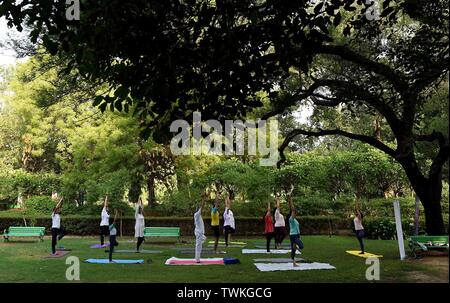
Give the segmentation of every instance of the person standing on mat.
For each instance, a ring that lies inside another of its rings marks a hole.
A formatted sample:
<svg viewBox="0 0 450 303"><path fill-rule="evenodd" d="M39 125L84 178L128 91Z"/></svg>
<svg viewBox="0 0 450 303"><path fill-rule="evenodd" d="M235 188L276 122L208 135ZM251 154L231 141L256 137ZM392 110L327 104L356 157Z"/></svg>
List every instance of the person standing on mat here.
<svg viewBox="0 0 450 303"><path fill-rule="evenodd" d="M111 225L109 225L109 241L110 245L109 250L109 262L113 262L112 257L114 249L114 247L119 245L119 244L116 239L117 234L116 221L118 212L116 209L115 213L114 218Z"/></svg>
<svg viewBox="0 0 450 303"><path fill-rule="evenodd" d="M220 236L219 217L220 216L219 207L220 195L216 189L215 201L213 206L211 210L211 227L213 231L215 239L214 242L214 253L218 254L218 245Z"/></svg>
<svg viewBox="0 0 450 303"><path fill-rule="evenodd" d="M290 215L289 219L290 233L291 254L291 258L293 262L293 266L296 267L299 265L296 263L295 256L297 248L300 252L300 254L304 246L302 241L300 239L300 225L296 218L296 211L292 201L292 197L288 194L288 200L290 208Z"/></svg>
<svg viewBox="0 0 450 303"><path fill-rule="evenodd" d="M203 242L207 239L206 238L204 234L205 233L204 224L202 217L201 212L203 208L205 200L207 194L204 191L201 195L201 199L200 204L198 209L194 214L194 220L195 228L194 232L196 240L195 251L195 259L197 263L201 263L201 255Z"/></svg>
<svg viewBox="0 0 450 303"><path fill-rule="evenodd" d="M364 229L362 224L363 216L360 210L356 208L355 213L354 223L355 233L357 238L360 245L361 252L358 254L363 254L365 253L363 239L365 234Z"/></svg>
<svg viewBox="0 0 450 303"><path fill-rule="evenodd" d="M145 220L144 207L141 199L140 197L136 206L135 219L136 219L135 226L135 236L137 239L137 243L136 252L139 253L141 244L144 242L144 238Z"/></svg>
<svg viewBox="0 0 450 303"><path fill-rule="evenodd" d="M276 208L274 213L275 223L275 247L276 249L280 247L281 247L283 241L286 235L285 221L284 217L281 213L280 210L280 201L279 197L276 197Z"/></svg>
<svg viewBox="0 0 450 303"><path fill-rule="evenodd" d="M52 219L52 226L51 231L52 239L51 243L52 251L52 255L55 256L56 254L56 247L57 241L61 240L64 236L64 231L62 227L61 226L61 217L60 217L62 205L63 198L62 197L54 208L51 215Z"/></svg>
<svg viewBox="0 0 450 303"><path fill-rule="evenodd" d="M272 216L271 211L270 202L268 202L267 209L267 210L263 218L264 220L265 225L265 229L264 233L266 238L266 246L267 252L270 252L270 243L272 239L273 237L274 239L274 225Z"/></svg>
<svg viewBox="0 0 450 303"><path fill-rule="evenodd" d="M104 242L105 236L109 236L109 220L110 218L108 204L108 197L106 194L103 207L101 214L100 231L100 242L101 246L104 246Z"/></svg>
<svg viewBox="0 0 450 303"><path fill-rule="evenodd" d="M230 196L227 196L225 200L225 208L223 216L224 218L224 234L226 247L228 247L229 241L230 243L231 234L235 232L235 224L234 215L230 208L231 208L231 200Z"/></svg>

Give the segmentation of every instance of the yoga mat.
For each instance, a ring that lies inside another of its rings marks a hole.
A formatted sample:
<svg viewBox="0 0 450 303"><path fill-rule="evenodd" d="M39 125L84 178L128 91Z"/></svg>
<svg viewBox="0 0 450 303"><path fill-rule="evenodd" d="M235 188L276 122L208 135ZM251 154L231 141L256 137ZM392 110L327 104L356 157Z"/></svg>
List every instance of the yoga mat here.
<svg viewBox="0 0 450 303"><path fill-rule="evenodd" d="M96 264L140 264L144 263L144 260L140 259L141 260L127 260L113 259L113 262L111 263L109 261L109 259L88 259L84 262Z"/></svg>
<svg viewBox="0 0 450 303"><path fill-rule="evenodd" d="M222 258L202 258L200 259L200 263L197 263L195 259L184 259L173 257L165 261L166 266L167 265L224 265L224 259Z"/></svg>
<svg viewBox="0 0 450 303"><path fill-rule="evenodd" d="M240 242L234 241L236 242L230 241L229 244L232 245L244 245L248 244L244 242ZM225 241L220 241L217 243L221 244L225 244ZM209 241L208 244L213 244L216 242L212 241Z"/></svg>
<svg viewBox="0 0 450 303"><path fill-rule="evenodd" d="M266 249L266 245L255 245L256 248L261 249ZM278 248L279 249L289 249L290 251L290 246L286 245L284 245ZM271 249L275 249L274 246L271 245L270 247Z"/></svg>
<svg viewBox="0 0 450 303"><path fill-rule="evenodd" d="M195 250L179 250L180 254L195 254ZM216 252L213 251L215 250L202 250L201 254L216 254ZM218 254L226 254L226 252L224 251L217 251L217 255Z"/></svg>
<svg viewBox="0 0 450 303"><path fill-rule="evenodd" d="M292 259L288 258L262 258L260 259L254 259L253 261L257 263L292 263ZM300 258L295 258L295 261L300 262L304 261L304 259Z"/></svg>
<svg viewBox="0 0 450 303"><path fill-rule="evenodd" d="M364 254L358 254L361 252L357 250L348 250L346 252L352 255L365 258L374 257L380 258L384 256L380 255L378 255L370 253L365 252Z"/></svg>
<svg viewBox="0 0 450 303"><path fill-rule="evenodd" d="M272 250L269 252L268 252L264 249L242 249L242 253L245 254L286 254L291 252L291 250L286 250L280 249L276 250ZM300 254L302 253L297 250L296 249L296 254Z"/></svg>
<svg viewBox="0 0 450 303"><path fill-rule="evenodd" d="M325 263L319 263L316 262L312 263L298 263L299 267L294 267L292 263L257 263L253 264L258 268L258 270L265 272L272 271L277 271L300 270L308 270L331 269L336 269L335 267L329 264Z"/></svg>
<svg viewBox="0 0 450 303"><path fill-rule="evenodd" d="M109 243L105 243L104 245L99 244L95 244L89 247L92 248L104 248L109 247Z"/></svg>
<svg viewBox="0 0 450 303"><path fill-rule="evenodd" d="M138 252L135 250L114 250L113 253L134 253L151 254L157 254L162 253L162 251L154 250L141 250ZM104 251L109 253L109 250L106 250Z"/></svg>
<svg viewBox="0 0 450 303"><path fill-rule="evenodd" d="M70 251L61 251L57 250L56 253L56 255L54 256L50 254L47 256L45 257L48 258L59 258L64 256L70 253Z"/></svg>
<svg viewBox="0 0 450 303"><path fill-rule="evenodd" d="M242 245L229 245L227 246L223 244L224 245L220 244L219 243L218 247L227 248L241 248L245 246ZM208 247L214 247L214 244L209 244Z"/></svg>

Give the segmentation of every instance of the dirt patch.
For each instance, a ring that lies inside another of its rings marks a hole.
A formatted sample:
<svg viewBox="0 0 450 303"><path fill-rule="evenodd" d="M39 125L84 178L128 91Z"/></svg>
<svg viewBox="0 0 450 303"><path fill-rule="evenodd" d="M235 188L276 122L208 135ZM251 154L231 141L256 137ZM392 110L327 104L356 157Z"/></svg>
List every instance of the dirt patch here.
<svg viewBox="0 0 450 303"><path fill-rule="evenodd" d="M408 272L407 276L408 282L419 283L449 283L449 259L448 255L444 256L432 255L434 256L426 256L420 259L413 259L408 261L415 264L421 264L432 267L437 270L433 272L415 271Z"/></svg>

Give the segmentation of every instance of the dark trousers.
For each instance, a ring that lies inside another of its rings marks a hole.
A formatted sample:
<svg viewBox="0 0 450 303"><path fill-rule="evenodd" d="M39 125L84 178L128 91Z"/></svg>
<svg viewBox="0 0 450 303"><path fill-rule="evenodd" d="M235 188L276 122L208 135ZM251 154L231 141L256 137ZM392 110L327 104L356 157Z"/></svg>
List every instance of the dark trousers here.
<svg viewBox="0 0 450 303"><path fill-rule="evenodd" d="M286 232L285 227L275 227L275 240L276 246L277 246L281 245L286 235Z"/></svg>
<svg viewBox="0 0 450 303"><path fill-rule="evenodd" d="M109 250L109 261L112 262L112 256L114 248L114 247L119 245L119 244L116 240L116 235L110 235L109 238L110 245Z"/></svg>
<svg viewBox="0 0 450 303"><path fill-rule="evenodd" d="M234 229L227 225L228 226L224 226L224 231L225 243L227 247L229 243L228 244L229 235L233 233L234 233Z"/></svg>
<svg viewBox="0 0 450 303"><path fill-rule="evenodd" d="M355 233L360 245L361 252L364 252L364 246L363 239L365 235L364 230L356 230Z"/></svg>
<svg viewBox="0 0 450 303"><path fill-rule="evenodd" d="M273 237L274 239L275 234L272 232L268 233L265 234L266 240L266 246L267 252L270 252L270 243L272 239Z"/></svg>
<svg viewBox="0 0 450 303"><path fill-rule="evenodd" d="M137 251L139 251L141 245L144 241L144 237L138 237L137 240Z"/></svg>
<svg viewBox="0 0 450 303"><path fill-rule="evenodd" d="M291 259L294 260L295 260L296 246L297 245L299 250L303 249L304 246L302 241L300 239L300 235L298 234L296 235L290 235L291 249Z"/></svg>
<svg viewBox="0 0 450 303"><path fill-rule="evenodd" d="M103 226L100 226L100 243L103 247L104 243L105 236L108 236L109 234L109 226L105 226L107 225Z"/></svg>
<svg viewBox="0 0 450 303"><path fill-rule="evenodd" d="M51 244L52 248L52 254L55 254L56 252L57 236L59 235L60 231L60 229L58 228L52 228L51 230L52 240Z"/></svg>

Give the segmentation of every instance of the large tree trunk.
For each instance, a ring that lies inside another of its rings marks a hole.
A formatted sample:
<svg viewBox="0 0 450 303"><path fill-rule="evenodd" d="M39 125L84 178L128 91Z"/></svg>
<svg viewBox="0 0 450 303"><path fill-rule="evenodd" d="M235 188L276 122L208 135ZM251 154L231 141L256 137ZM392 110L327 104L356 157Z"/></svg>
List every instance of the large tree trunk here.
<svg viewBox="0 0 450 303"><path fill-rule="evenodd" d="M445 231L441 205L442 185L442 171L428 178L424 177L419 168L413 155L399 161L401 165L402 165L413 188L420 200L424 208L426 229L427 235L443 235Z"/></svg>
<svg viewBox="0 0 450 303"><path fill-rule="evenodd" d="M155 182L153 177L149 177L147 181L148 200L148 206L153 208L156 197L155 192Z"/></svg>

